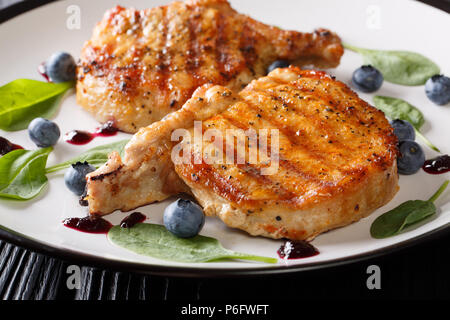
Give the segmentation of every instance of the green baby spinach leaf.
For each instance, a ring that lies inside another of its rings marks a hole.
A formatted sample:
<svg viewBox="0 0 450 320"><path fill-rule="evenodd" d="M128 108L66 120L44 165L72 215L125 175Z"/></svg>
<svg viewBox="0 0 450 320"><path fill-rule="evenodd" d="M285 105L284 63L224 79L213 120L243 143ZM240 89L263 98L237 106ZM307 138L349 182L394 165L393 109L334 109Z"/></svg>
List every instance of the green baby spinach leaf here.
<svg viewBox="0 0 450 320"><path fill-rule="evenodd" d="M0 129L7 131L15 131L25 129L32 120L37 117L50 118L55 114L58 105L61 98L65 92L74 86L74 82L54 83L49 83L40 81L25 79L18 79L0 87Z"/></svg>
<svg viewBox="0 0 450 320"><path fill-rule="evenodd" d="M405 120L411 123L415 129L419 130L423 125L425 121L424 117L421 111L412 105L402 99L384 96L374 96L373 100L376 107L381 110L392 119L398 119Z"/></svg>
<svg viewBox="0 0 450 320"><path fill-rule="evenodd" d="M399 233L407 226L434 214L436 211L435 205L431 202L419 200L410 200L403 203L390 211L385 213L376 219L373 223L370 230L372 237L379 239L389 237Z"/></svg>
<svg viewBox="0 0 450 320"><path fill-rule="evenodd" d="M449 182L447 179L441 186L435 194L428 200L410 200L405 202L393 209L381 215L372 223L370 231L372 237L379 239L397 235L405 228L421 221L426 218L436 214L436 209L434 202L444 191L447 187Z"/></svg>
<svg viewBox="0 0 450 320"><path fill-rule="evenodd" d="M108 238L115 244L136 253L160 259L181 262L208 262L226 259L235 259L259 261L269 263L276 263L278 259L267 257L257 256L233 251L223 248L217 240L213 238L199 235L187 239L179 238L170 233L165 227L161 225L143 223L139 223L131 228L122 228L119 226L114 226L108 233Z"/></svg>
<svg viewBox="0 0 450 320"><path fill-rule="evenodd" d="M70 167L71 164L78 162L82 162L86 161L90 164L94 166L98 167L106 162L109 154L113 151L117 151L123 158L124 149L129 140L122 140L120 141L95 147L85 152L74 158L59 164L46 168L46 173L50 173L54 172Z"/></svg>
<svg viewBox="0 0 450 320"><path fill-rule="evenodd" d="M8 153L0 158L0 198L7 198L19 200L27 200L32 198L39 194L39 193L47 183L47 178L45 174L45 168L48 156L53 149L49 146L48 148L40 149L32 151L20 149Z"/></svg>
<svg viewBox="0 0 450 320"><path fill-rule="evenodd" d="M344 47L362 55L365 64L369 64L375 67L382 73L385 80L389 82L402 85L412 86L423 85L432 76L440 73L440 69L434 62L422 55L414 52L406 51L396 51L374 50L356 47L348 44L344 44Z"/></svg>
<svg viewBox="0 0 450 320"><path fill-rule="evenodd" d="M421 111L417 108L405 101L401 99L391 97L383 96L375 96L373 99L375 106L386 114L390 118L393 120L398 119L404 120L410 122L414 128L417 135L432 149L439 152L441 151L435 146L420 132L420 128L424 125L425 119Z"/></svg>

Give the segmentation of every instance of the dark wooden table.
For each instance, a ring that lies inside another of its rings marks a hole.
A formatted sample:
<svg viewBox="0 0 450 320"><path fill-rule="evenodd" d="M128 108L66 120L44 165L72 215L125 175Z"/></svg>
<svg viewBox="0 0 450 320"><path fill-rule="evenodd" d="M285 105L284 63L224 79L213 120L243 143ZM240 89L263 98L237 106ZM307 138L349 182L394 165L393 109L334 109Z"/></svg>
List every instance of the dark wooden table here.
<svg viewBox="0 0 450 320"><path fill-rule="evenodd" d="M66 284L68 278L67 267L77 263L64 261L32 252L4 242L0 242L0 299L80 299L103 300L115 299L132 300L208 300L215 301L224 299L241 300L248 299L264 301L268 300L311 299L435 299L450 299L450 233L420 245L378 258L327 269L282 275L237 278L209 279L168 278L159 276L143 275L85 266L81 266L81 289L69 290ZM366 283L368 276L366 268L371 265L378 265L381 271L381 290L368 290Z"/></svg>
<svg viewBox="0 0 450 320"><path fill-rule="evenodd" d="M347 299L450 299L450 231L435 238L410 248L402 249L394 253L364 261L326 269L282 275L236 278L208 279L170 278L158 276L138 274L89 266L81 266L81 287L77 289L69 289L67 285L70 276L67 272L68 266L77 265L77 261L64 261L40 254L0 241L0 299L18 299L113 300L198 300L202 301L233 300L258 300ZM368 277L367 268L371 265L378 265L381 271L381 290L368 290L366 283ZM450 12L450 0L424 0L424 2ZM17 12L24 9L10 7L0 12L0 17ZM10 4L18 0L0 0L0 7Z"/></svg>

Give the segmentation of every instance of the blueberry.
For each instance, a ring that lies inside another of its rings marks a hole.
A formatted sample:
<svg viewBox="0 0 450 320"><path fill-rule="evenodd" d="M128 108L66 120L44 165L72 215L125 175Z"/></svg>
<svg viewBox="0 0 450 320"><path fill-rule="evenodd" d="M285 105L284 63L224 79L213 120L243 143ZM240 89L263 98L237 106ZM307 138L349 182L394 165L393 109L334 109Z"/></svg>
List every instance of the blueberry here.
<svg viewBox="0 0 450 320"><path fill-rule="evenodd" d="M352 81L357 90L367 93L374 92L380 88L383 82L383 77L380 71L370 65L365 65L355 70L352 76Z"/></svg>
<svg viewBox="0 0 450 320"><path fill-rule="evenodd" d="M56 52L48 59L45 65L45 72L52 82L59 83L59 82L74 81L76 78L76 64L74 58L69 54L65 52Z"/></svg>
<svg viewBox="0 0 450 320"><path fill-rule="evenodd" d="M391 122L391 126L394 128L394 132L400 142L404 140L415 140L415 132L414 128L409 122L404 120L397 119L392 121Z"/></svg>
<svg viewBox="0 0 450 320"><path fill-rule="evenodd" d="M284 68L289 67L290 63L288 61L284 60L278 60L274 62L267 68L267 73L269 73L274 70L278 68Z"/></svg>
<svg viewBox="0 0 450 320"><path fill-rule="evenodd" d="M450 78L443 75L435 75L428 79L425 85L425 92L428 98L434 103L438 105L443 105L447 104L450 100Z"/></svg>
<svg viewBox="0 0 450 320"><path fill-rule="evenodd" d="M42 118L36 118L31 121L28 127L28 133L31 140L39 147L43 148L55 145L58 140L60 136L60 130L57 124L49 120Z"/></svg>
<svg viewBox="0 0 450 320"><path fill-rule="evenodd" d="M86 175L91 172L95 171L96 168L87 162L81 163L83 162L77 162L70 167L66 172L64 176L65 186L76 195L80 196L84 193L86 185Z"/></svg>
<svg viewBox="0 0 450 320"><path fill-rule="evenodd" d="M425 161L425 156L423 151L419 144L411 140L405 140L400 142L399 146L400 154L397 160L398 170L399 174L410 175L416 173L423 165Z"/></svg>
<svg viewBox="0 0 450 320"><path fill-rule="evenodd" d="M204 225L205 219L202 209L200 206L191 201L182 199L179 199L172 203L165 209L163 218L164 224L168 231L169 231L176 236L182 238L188 238L196 236L200 231Z"/></svg>

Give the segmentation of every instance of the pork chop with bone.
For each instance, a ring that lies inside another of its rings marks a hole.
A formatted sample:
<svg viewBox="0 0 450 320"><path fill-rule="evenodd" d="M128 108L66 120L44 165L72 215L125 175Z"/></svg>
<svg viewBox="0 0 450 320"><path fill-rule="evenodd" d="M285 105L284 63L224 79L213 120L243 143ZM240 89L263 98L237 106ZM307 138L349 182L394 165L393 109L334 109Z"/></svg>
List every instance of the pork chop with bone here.
<svg viewBox="0 0 450 320"><path fill-rule="evenodd" d="M225 86L238 92L252 80L265 75L268 66L275 60L283 59L300 66L308 64L323 68L336 67L344 51L339 37L334 33L324 29L319 29L311 33L288 31L259 22L234 10L226 0L190 0L185 2L174 2L169 5L140 10L118 6L108 11L94 29L92 37L83 47L77 74L77 102L100 122L113 121L116 127L124 132L135 133L141 128L161 119L166 115L181 108L199 86L208 83Z"/></svg>
<svg viewBox="0 0 450 320"><path fill-rule="evenodd" d="M87 198L91 214L107 214L117 209L125 211L183 192L192 193L208 215L220 217L229 227L242 229L250 234L274 238L311 239L322 232L357 221L391 200L398 190L397 157L397 139L383 113L362 100L346 85L323 72L290 68L273 70L268 76L253 81L238 94L225 87L207 84L199 88L181 109L169 115L162 120L140 130L127 145L124 159L114 152L107 163L98 170L88 175ZM278 166L275 174L265 175L261 171L269 165L265 162L251 163L247 157L259 144L246 144L245 155L235 148L236 159L243 158L244 163L210 163L204 158L212 150L222 151L225 156L225 145L205 138L202 144L190 144L190 158L201 156L200 161L173 164L172 149L180 143L170 138L176 129L185 128L193 135L195 119L202 121L202 132L212 127L226 135L226 130L233 129L249 130L274 129L278 132Z"/></svg>

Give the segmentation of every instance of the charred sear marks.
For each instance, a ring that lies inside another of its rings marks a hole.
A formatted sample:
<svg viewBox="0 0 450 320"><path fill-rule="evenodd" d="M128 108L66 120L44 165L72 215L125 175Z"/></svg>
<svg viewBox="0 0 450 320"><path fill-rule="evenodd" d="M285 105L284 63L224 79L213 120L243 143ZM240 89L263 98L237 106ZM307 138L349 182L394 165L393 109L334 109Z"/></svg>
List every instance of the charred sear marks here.
<svg viewBox="0 0 450 320"><path fill-rule="evenodd" d="M251 80L265 75L267 66L278 58L299 63L317 63L319 67L336 66L343 52L339 37L332 33L302 33L294 31L286 31L265 25L233 10L227 1L215 0L202 1L174 2L169 5L142 10L118 7L109 10L95 29L92 37L83 48L78 69L77 97L79 104L95 115L99 121L104 121L105 115L113 116L117 121L118 128L127 132L135 132L140 128L160 119L169 113L181 108L197 87L207 83L224 85L236 91L242 90ZM132 121L136 128L130 125Z"/></svg>
<svg viewBox="0 0 450 320"><path fill-rule="evenodd" d="M204 130L212 127L224 134L229 129L245 131L251 129L276 129L279 133L279 160L276 175L262 175L261 170L266 164L249 162L250 149L258 149L258 145L247 141L244 155L240 154L235 143L232 147L235 160L233 164L209 164L204 161L200 164L177 165L176 169L179 174L196 186L208 189L212 188L215 193L243 208L253 211L260 207L283 205L294 208L304 208L319 201L331 198L364 183L372 174L392 168L397 154L396 140L392 133L392 129L383 114L362 100L343 83L335 80L324 73L303 70L293 67L287 69L275 71L267 77L253 83L240 93L242 101L231 106L224 112L203 123ZM222 148L222 155L231 147L225 143L219 146L215 142L216 147ZM270 157L272 139L268 139L268 157ZM210 147L207 141L203 146L203 150ZM238 158L245 159L244 163L237 163ZM202 150L193 150L196 154Z"/></svg>
<svg viewBox="0 0 450 320"><path fill-rule="evenodd" d="M118 168L110 172L100 174L96 176L91 176L89 179L93 181L102 181L107 177L113 177L119 173L123 166L119 166Z"/></svg>

